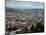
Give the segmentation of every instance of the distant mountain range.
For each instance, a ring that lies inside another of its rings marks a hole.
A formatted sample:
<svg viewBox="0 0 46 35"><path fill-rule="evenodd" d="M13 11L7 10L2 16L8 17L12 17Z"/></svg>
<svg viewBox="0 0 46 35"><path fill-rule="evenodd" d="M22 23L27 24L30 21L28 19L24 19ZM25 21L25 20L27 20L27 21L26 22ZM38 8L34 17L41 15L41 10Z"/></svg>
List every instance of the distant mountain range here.
<svg viewBox="0 0 46 35"><path fill-rule="evenodd" d="M15 9L6 7L6 12L11 12L20 13L25 14L23 13L28 14L34 13L39 14L43 14L44 13L44 9Z"/></svg>

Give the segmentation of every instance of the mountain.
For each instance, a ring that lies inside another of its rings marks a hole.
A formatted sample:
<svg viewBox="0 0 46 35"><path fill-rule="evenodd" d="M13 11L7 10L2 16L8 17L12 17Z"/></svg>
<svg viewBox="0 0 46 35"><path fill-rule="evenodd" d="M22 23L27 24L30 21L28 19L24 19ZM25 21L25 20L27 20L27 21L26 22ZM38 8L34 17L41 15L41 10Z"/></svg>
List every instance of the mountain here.
<svg viewBox="0 0 46 35"><path fill-rule="evenodd" d="M33 13L38 15L39 14L43 14L44 13L44 9L15 9L6 7L6 12L12 12L24 14L29 14Z"/></svg>

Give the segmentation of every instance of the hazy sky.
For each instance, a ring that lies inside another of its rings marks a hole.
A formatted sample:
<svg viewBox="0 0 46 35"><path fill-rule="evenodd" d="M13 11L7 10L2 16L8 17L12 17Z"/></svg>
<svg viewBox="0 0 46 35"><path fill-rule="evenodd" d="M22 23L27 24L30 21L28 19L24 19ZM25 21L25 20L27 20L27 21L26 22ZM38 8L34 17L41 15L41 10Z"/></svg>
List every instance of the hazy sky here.
<svg viewBox="0 0 46 35"><path fill-rule="evenodd" d="M14 0L6 0L6 7L8 7L18 9L27 9L38 8L42 8L43 10L43 3L39 3L27 2L17 2Z"/></svg>

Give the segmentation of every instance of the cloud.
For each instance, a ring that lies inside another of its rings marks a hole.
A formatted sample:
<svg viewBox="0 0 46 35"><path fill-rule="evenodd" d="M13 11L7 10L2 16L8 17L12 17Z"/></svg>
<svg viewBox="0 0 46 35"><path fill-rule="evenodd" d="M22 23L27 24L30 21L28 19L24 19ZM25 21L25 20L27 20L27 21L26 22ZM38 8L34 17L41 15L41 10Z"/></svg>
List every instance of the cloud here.
<svg viewBox="0 0 46 35"><path fill-rule="evenodd" d="M27 2L17 2L12 0L8 0L7 2L6 0L6 7L8 7L18 9L26 9L37 8L43 8L43 3L39 3Z"/></svg>

